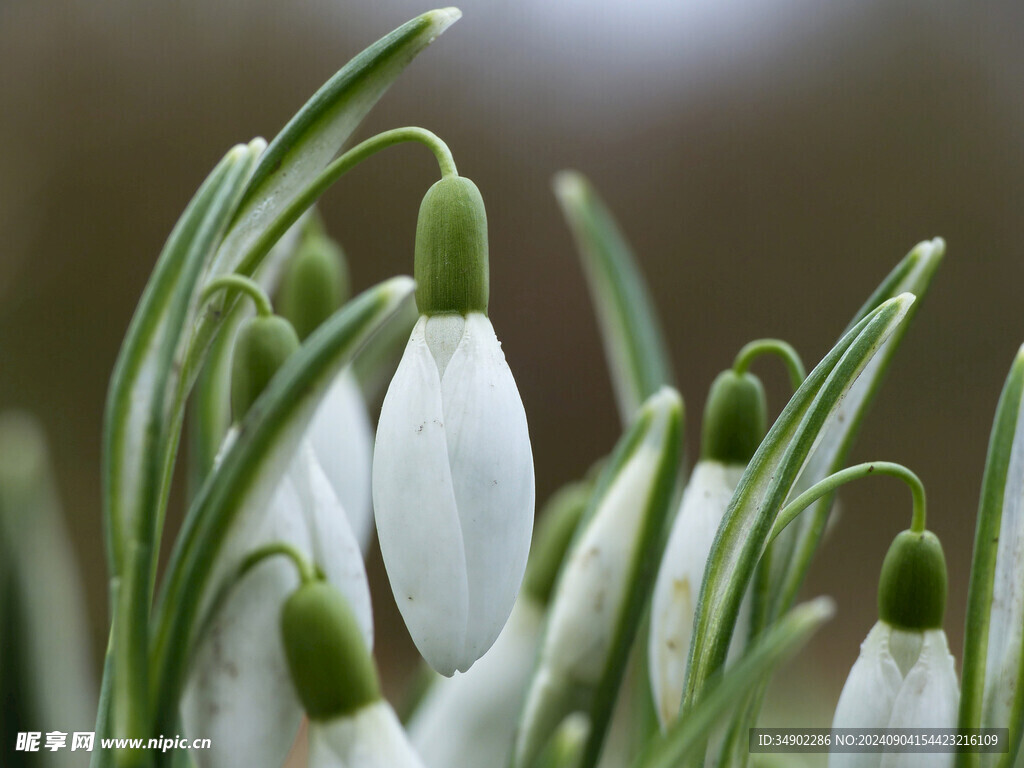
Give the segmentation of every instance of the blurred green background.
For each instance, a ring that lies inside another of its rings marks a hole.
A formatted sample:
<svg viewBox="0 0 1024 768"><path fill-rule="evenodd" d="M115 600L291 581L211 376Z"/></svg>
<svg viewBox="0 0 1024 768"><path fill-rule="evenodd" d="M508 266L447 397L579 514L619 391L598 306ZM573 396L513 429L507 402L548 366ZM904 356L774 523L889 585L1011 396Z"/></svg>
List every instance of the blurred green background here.
<svg viewBox="0 0 1024 768"><path fill-rule="evenodd" d="M528 1L513 3L466 2L463 19L407 70L358 135L411 123L432 129L450 144L462 173L476 180L489 207L492 262L491 315L525 402L535 451L539 501L612 446L619 427L596 329L570 238L549 188L553 172L571 166L589 175L620 220L652 285L688 410L690 455L696 455L699 419L708 385L742 344L757 336L781 336L794 344L812 367L886 272L919 240L942 234L949 252L850 460L899 460L919 473L929 488L931 526L945 542L951 581L947 631L958 659L977 500L988 434L1003 378L1024 335L1021 214L1024 197L1024 5L923 2L774 0ZM259 135L271 137L322 82L362 47L428 6L410 2L53 2L0 0L0 406L34 410L48 429L62 495L82 572L97 664L106 633L105 570L99 514L100 425L107 381L124 331L162 243L193 191L229 145ZM909 496L887 479L844 489L842 520L818 558L806 594L833 594L840 613L801 659L800 669L832 703L876 614L874 593L879 566L892 535L909 524ZM434 160L420 147L392 149L348 176L323 199L323 218L348 252L356 288L410 270L418 201L437 175ZM390 692L398 693L415 659L373 552L378 650ZM782 368L759 363L776 413L788 395ZM181 518L173 510L166 542Z"/></svg>

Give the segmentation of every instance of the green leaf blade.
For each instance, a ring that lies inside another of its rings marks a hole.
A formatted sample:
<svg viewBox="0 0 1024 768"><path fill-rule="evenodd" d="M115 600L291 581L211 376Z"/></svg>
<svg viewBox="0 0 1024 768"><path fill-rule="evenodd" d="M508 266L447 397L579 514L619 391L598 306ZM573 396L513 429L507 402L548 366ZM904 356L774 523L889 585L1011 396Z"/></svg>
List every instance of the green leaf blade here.
<svg viewBox="0 0 1024 768"><path fill-rule="evenodd" d="M598 320L623 425L631 423L641 403L663 386L673 386L672 369L664 339L649 291L631 250L610 212L584 175L571 171L562 171L554 179L555 193L575 240Z"/></svg>
<svg viewBox="0 0 1024 768"><path fill-rule="evenodd" d="M797 652L834 613L833 602L827 598L819 598L794 608L754 642L744 657L709 686L707 693L686 718L677 718L664 736L657 736L635 763L636 768L674 768L701 757L703 749L714 728L730 710L742 702L768 678L780 664Z"/></svg>
<svg viewBox="0 0 1024 768"><path fill-rule="evenodd" d="M279 227L286 229L292 222L280 222L281 217L291 215L291 203L299 197L310 181L317 176L338 152L367 114L408 64L462 15L457 8L445 8L427 12L411 20L371 45L351 60L319 89L273 140L262 157L242 200L228 236L214 266L214 273L238 272L251 275L263 254L249 252L265 230Z"/></svg>
<svg viewBox="0 0 1024 768"><path fill-rule="evenodd" d="M139 533L139 519L156 517L154 502L160 484L164 458L170 438L167 427L175 421L169 395L180 374L179 355L191 323L188 318L194 302L200 273L215 249L252 170L262 144L234 147L204 182L169 237L133 317L114 368L108 393L104 424L103 465L104 516L111 576L121 573L129 541Z"/></svg>
<svg viewBox="0 0 1024 768"><path fill-rule="evenodd" d="M990 438L979 506L967 608L963 662L963 679L959 716L959 727L1010 727L1010 748L1008 753L986 756L964 753L958 755L958 766L995 765L1013 765L1020 744L1024 717L1024 661L1022 657L1021 636L1024 631L1024 588L1021 584L1021 555L1024 550L1024 493L1021 486L1024 473L1024 352L1023 346L1012 364L999 401Z"/></svg>
<svg viewBox="0 0 1024 768"><path fill-rule="evenodd" d="M731 501L712 547L698 601L683 702L683 712L696 705L709 678L723 665L743 595L764 550L776 516L793 487L797 476L828 416L845 395L868 363L905 319L915 298L908 294L887 301L856 325L828 354L810 374L787 405L752 458Z"/></svg>
<svg viewBox="0 0 1024 768"><path fill-rule="evenodd" d="M945 254L945 242L940 238L919 243L892 271L858 311L844 333L848 331L884 302L903 293L911 293L918 299L910 309L905 320L868 364L830 417L794 489L796 495L843 467L865 417L900 345ZM769 620L780 615L794 603L821 539L833 500L831 496L818 502L802 514L798 525L791 526L772 547L770 562L783 564L773 575Z"/></svg>

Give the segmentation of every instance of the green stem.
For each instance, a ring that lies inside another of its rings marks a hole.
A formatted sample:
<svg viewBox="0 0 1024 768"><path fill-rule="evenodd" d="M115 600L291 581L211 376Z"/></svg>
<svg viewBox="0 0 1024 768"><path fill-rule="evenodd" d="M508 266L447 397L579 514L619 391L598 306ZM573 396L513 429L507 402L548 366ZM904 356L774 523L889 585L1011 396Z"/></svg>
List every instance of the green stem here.
<svg viewBox="0 0 1024 768"><path fill-rule="evenodd" d="M384 149L404 142L418 142L430 148L434 153L443 177L457 175L457 170L450 150L442 140L430 131L416 127L404 127L383 132L362 142L340 156L324 169L315 180L284 209L272 225L266 229L260 237L256 239L241 261L239 271L247 274L258 262L302 214L315 203L319 197L343 175L360 163Z"/></svg>
<svg viewBox="0 0 1024 768"><path fill-rule="evenodd" d="M780 511L770 534L769 541L773 539L806 508L820 498L833 492L839 487L851 481L873 474L885 475L898 478L907 484L911 492L913 500L913 512L910 530L920 533L926 529L926 506L925 489L919 477L909 469L899 464L888 462L868 462L846 468L825 478L809 488L788 504Z"/></svg>
<svg viewBox="0 0 1024 768"><path fill-rule="evenodd" d="M786 366L794 392L801 385L806 377L805 369L801 359L795 348L787 342L777 339L759 339L746 344L738 353L733 366L734 373L741 375L747 372L754 359L764 354L773 354L782 359Z"/></svg>
<svg viewBox="0 0 1024 768"><path fill-rule="evenodd" d="M322 577L315 565L311 563L296 549L291 545L285 542L272 542L254 550L247 555L238 568L234 577L229 583L234 583L242 579L246 574L263 561L271 557L280 555L289 558L294 564L303 584L318 580Z"/></svg>
<svg viewBox="0 0 1024 768"><path fill-rule="evenodd" d="M200 296L200 304L204 303L209 300L212 295L221 290L238 290L250 297L254 303L257 313L261 317L269 317L273 315L273 309L269 298L263 289L254 281L246 277L234 273L217 277L210 281L203 289Z"/></svg>
<svg viewBox="0 0 1024 768"><path fill-rule="evenodd" d="M284 234L319 198L332 185L342 176L357 165L383 149L405 142L415 142L425 145L434 153L443 176L457 175L456 165L448 147L440 138L428 130L416 127L404 127L383 132L362 142L336 159L321 172L312 183L303 190L254 241L238 262L236 274L251 275L265 256ZM207 312L202 318L196 331L190 340L176 397L178 402L183 402L193 382L207 350L219 326L222 313Z"/></svg>
<svg viewBox="0 0 1024 768"><path fill-rule="evenodd" d="M307 560L303 554L290 544L280 541L263 545L249 552L235 570L224 581L215 593L207 614L207 619L216 614L233 589L256 567L266 560L276 556L284 556L294 564L302 585L324 579L323 574L316 565ZM196 636L201 637L205 631L207 624L203 623Z"/></svg>

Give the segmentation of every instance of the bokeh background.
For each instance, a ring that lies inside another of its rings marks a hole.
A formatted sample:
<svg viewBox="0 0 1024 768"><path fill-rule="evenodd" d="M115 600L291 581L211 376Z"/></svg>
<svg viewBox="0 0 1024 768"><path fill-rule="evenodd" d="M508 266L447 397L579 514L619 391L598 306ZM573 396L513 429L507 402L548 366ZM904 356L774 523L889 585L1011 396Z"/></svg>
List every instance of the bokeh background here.
<svg viewBox="0 0 1024 768"><path fill-rule="evenodd" d="M550 191L551 174L568 166L587 173L616 213L650 282L688 409L690 455L695 455L706 388L742 344L757 336L781 336L794 344L812 367L880 279L919 240L942 234L949 244L946 258L861 435L851 460L886 459L909 464L928 484L931 526L944 541L951 574L947 631L958 658L976 509L989 429L1004 375L1024 336L1022 232L1024 193L1024 7L1019 4L810 0L523 0L513 3L465 2L464 18L412 65L372 113L357 137L409 123L432 129L450 143L462 173L476 180L488 204L492 259L491 313L529 413L540 500L609 449L619 430L595 324L571 241ZM99 501L100 424L108 377L126 326L161 245L195 188L229 145L258 135L271 137L318 86L363 46L429 6L405 0L268 2L0 0L0 406L34 410L49 431L62 496L80 568L97 667L108 621ZM843 491L844 517L819 556L805 593L834 595L840 613L797 663L830 707L875 615L876 578L887 544L909 522L909 495L894 481L876 479ZM422 147L393 149L347 176L322 201L323 218L347 250L357 288L410 269L418 200L436 176L434 161ZM378 646L389 692L399 696L415 661L374 552ZM760 363L776 414L788 395L781 367ZM180 509L169 517L168 541L180 517Z"/></svg>

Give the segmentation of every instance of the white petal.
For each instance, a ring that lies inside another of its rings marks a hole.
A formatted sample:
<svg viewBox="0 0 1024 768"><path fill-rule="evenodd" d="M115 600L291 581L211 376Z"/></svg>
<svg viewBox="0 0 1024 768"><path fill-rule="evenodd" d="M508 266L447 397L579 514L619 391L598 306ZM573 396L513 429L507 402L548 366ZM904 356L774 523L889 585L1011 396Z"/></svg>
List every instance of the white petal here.
<svg viewBox="0 0 1024 768"><path fill-rule="evenodd" d="M373 464L373 495L377 530L383 559L399 610L420 653L435 670L450 677L462 662L468 610L468 591L463 541L449 466L438 371L424 339L425 318L419 318L381 407Z"/></svg>
<svg viewBox="0 0 1024 768"><path fill-rule="evenodd" d="M390 705L382 700L361 709L352 715L327 722L312 722L309 727L310 739L309 768L423 768L423 764L410 745L401 726Z"/></svg>
<svg viewBox="0 0 1024 768"><path fill-rule="evenodd" d="M464 671L493 644L509 616L523 578L532 534L535 498L533 461L526 416L518 390L489 320L478 312L467 316L463 337L446 367L441 382L444 421L455 499L462 531L469 597L465 647L458 668Z"/></svg>
<svg viewBox="0 0 1024 768"><path fill-rule="evenodd" d="M373 430L362 393L350 369L345 369L335 379L314 416L307 434L322 468L345 512L362 551L366 552L372 533L371 473L373 440Z"/></svg>
<svg viewBox="0 0 1024 768"><path fill-rule="evenodd" d="M481 766L505 766L507 762L538 646L543 612L537 604L522 595L517 601L507 623L491 649L466 673L435 681L408 726L411 741L428 768L477 768Z"/></svg>
<svg viewBox="0 0 1024 768"><path fill-rule="evenodd" d="M893 704L892 715L887 725L891 728L938 728L951 729L956 726L959 701L959 692L953 657L949 652L945 633L941 630L929 630L924 633L923 642L918 659L905 678ZM884 755L881 762L882 768L952 768L956 756L952 753L895 753Z"/></svg>
<svg viewBox="0 0 1024 768"><path fill-rule="evenodd" d="M889 637L892 629L886 623L879 621L874 626L861 646L860 655L851 670L840 696L832 724L832 728L883 728L888 726L896 697L902 683L902 676L889 651ZM829 755L829 768L877 768L881 757L875 753L844 753L834 752Z"/></svg>
<svg viewBox="0 0 1024 768"><path fill-rule="evenodd" d="M311 533L311 557L320 566L327 580L344 595L357 620L368 649L373 648L373 623L370 591L362 555L344 510L319 463L309 442L304 442L290 473L291 481L298 495L307 526Z"/></svg>
<svg viewBox="0 0 1024 768"><path fill-rule="evenodd" d="M279 607L299 583L294 566L282 558L271 558L259 565L228 593L200 634L182 701L182 716L186 733L211 740L212 748L192 752L199 768L241 765L272 768L280 767L294 740L301 716L301 706L294 693L284 655L279 626ZM264 543L282 540L307 550L309 544L300 504L291 483L285 479L266 507L274 513L248 517L250 527L234 528L222 551L230 561L237 550L247 552Z"/></svg>
<svg viewBox="0 0 1024 768"><path fill-rule="evenodd" d="M730 467L714 461L701 461L695 466L686 489L661 562L653 594L649 643L649 670L655 707L663 729L677 716L681 703L696 603L709 553L723 515L743 471L743 467Z"/></svg>

